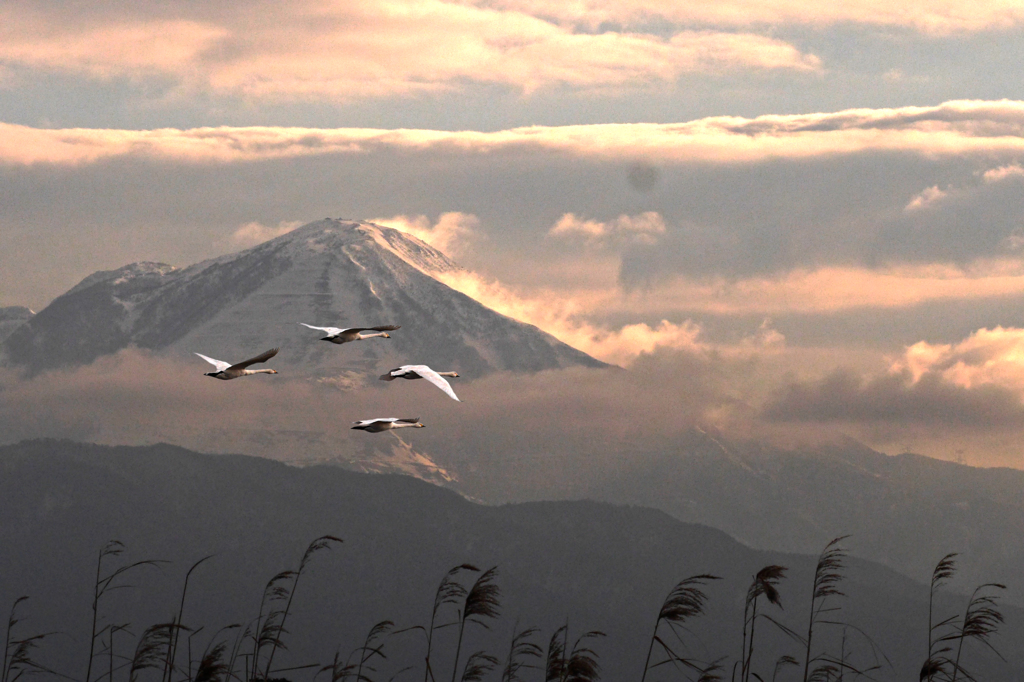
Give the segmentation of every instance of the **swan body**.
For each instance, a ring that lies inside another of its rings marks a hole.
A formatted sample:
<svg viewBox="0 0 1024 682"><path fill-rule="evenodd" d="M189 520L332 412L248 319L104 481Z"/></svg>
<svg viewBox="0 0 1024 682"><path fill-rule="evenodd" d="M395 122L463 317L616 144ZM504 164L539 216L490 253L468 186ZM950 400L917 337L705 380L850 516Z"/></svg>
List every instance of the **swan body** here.
<svg viewBox="0 0 1024 682"><path fill-rule="evenodd" d="M426 426L419 422L419 418L380 418L357 421L352 429L362 430L373 433L408 427L424 428Z"/></svg>
<svg viewBox="0 0 1024 682"><path fill-rule="evenodd" d="M305 323L299 323L302 325L312 329L325 332L328 335L320 339L338 344L378 337L385 338L391 338L387 332L399 329L401 325L388 325L365 328L347 328L321 327L312 326ZM377 333L362 333L369 331Z"/></svg>
<svg viewBox="0 0 1024 682"><path fill-rule="evenodd" d="M199 353L194 353L216 367L216 372L205 373L205 375L223 380L229 380L244 376L263 373L268 374L278 374L276 370L266 369L251 370L247 368L251 365L265 362L277 354L280 349L274 348L259 355L244 361L234 364L214 359Z"/></svg>
<svg viewBox="0 0 1024 682"><path fill-rule="evenodd" d="M425 365L404 365L380 376L380 380L391 381L398 378L409 379L425 379L439 388L454 400L461 402L449 384L444 377L459 377L458 373L453 371L445 372L438 372Z"/></svg>

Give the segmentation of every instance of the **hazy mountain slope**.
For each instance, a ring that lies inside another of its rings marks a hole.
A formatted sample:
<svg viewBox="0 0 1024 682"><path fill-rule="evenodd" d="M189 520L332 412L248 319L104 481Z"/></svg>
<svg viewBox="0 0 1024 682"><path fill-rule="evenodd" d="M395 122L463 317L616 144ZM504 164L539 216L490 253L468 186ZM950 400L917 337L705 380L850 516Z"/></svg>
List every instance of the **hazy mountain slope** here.
<svg viewBox="0 0 1024 682"><path fill-rule="evenodd" d="M454 369L470 377L496 370L531 371L576 365L599 366L603 364L532 326L505 317L442 284L428 274L458 269L444 254L399 231L366 223L325 219L248 250L182 268L153 263L136 263L114 271L92 274L11 334L2 345L7 361L35 372L49 368L82 364L131 345L185 355L195 351L234 362L272 346L282 347L277 365L322 376L388 368L413 361ZM393 338L338 347L319 340L322 335L297 323L341 327L401 324Z"/></svg>
<svg viewBox="0 0 1024 682"><path fill-rule="evenodd" d="M36 314L28 308L20 306L10 306L8 307L0 307L0 343L20 326Z"/></svg>
<svg viewBox="0 0 1024 682"><path fill-rule="evenodd" d="M586 487L579 494L612 502L642 504L662 509L680 520L712 525L751 545L785 551L809 552L837 534L853 534L857 555L883 563L924 581L937 560L947 552L960 552L965 556L964 569L973 581L994 580L1020 587L1024 548L1024 471L1005 469L981 469L909 454L890 457L853 442L809 451L782 451L755 445L732 444L695 431L678 446L659 453L636 453L630 458L634 465L621 471L616 479ZM480 491L468 480L469 488L486 499L495 499Z"/></svg>
<svg viewBox="0 0 1024 682"><path fill-rule="evenodd" d="M101 623L132 621L134 630L171 616L187 566L208 553L216 556L192 575L185 622L206 628L196 636L196 649L219 626L255 617L263 584L277 571L295 566L307 542L324 532L343 536L345 545L317 556L302 581L288 625L290 650L282 653L279 665L327 661L340 645L343 654L355 647L373 623L388 617L401 626L428 623L434 591L446 569L460 562L499 566L503 617L490 631L468 630L465 653L485 646L502 659L512 624L541 626L545 638L567 618L574 635L585 629L602 629L609 636L596 642L607 680L638 679L657 609L674 583L685 576L712 571L725 579L711 586L710 616L691 624L704 645L693 644L690 653L709 659L738 651L743 594L753 572L767 563L781 563L793 569L781 592L785 609L775 615L794 626L804 618L813 558L750 550L717 530L681 523L650 509L583 502L539 503L486 508L408 477L362 475L327 467L297 468L249 457L200 455L169 446L110 448L59 441L36 441L0 448L0 539L7 550L0 555L0 605L29 593L27 628L68 632L39 652L63 671L82 677L96 552L107 539L118 538L129 547L123 559L168 558L175 564L134 574L136 586L101 605ZM843 614L872 633L896 666L876 673L875 679L915 679L922 658L927 588L877 565L854 560L844 587ZM1006 636L995 642L1012 662L1008 666L971 649L972 670L982 679L1021 680L1021 612L1009 608ZM413 633L389 640L389 665L399 665L404 654L417 665L423 642ZM798 651L766 632L756 669L767 676L777 653ZM439 680L450 674L454 632L446 630L437 639ZM946 595L938 607L943 615L961 607L964 598ZM652 680L676 679L663 668Z"/></svg>

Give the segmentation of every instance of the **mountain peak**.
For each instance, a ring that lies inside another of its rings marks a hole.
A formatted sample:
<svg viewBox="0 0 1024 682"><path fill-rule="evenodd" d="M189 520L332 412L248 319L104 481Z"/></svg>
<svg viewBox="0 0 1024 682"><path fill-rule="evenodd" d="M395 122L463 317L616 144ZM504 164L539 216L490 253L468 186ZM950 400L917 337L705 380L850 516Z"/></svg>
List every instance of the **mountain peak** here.
<svg viewBox="0 0 1024 682"><path fill-rule="evenodd" d="M364 248L374 245L428 274L462 270L459 266L443 253L410 234L391 228L364 221L326 218L298 228L267 242L263 246L270 249L284 244L291 248L313 253L342 252L348 247Z"/></svg>
<svg viewBox="0 0 1024 682"><path fill-rule="evenodd" d="M468 378L499 370L531 372L575 365L605 366L600 362L528 324L504 316L441 283L435 275L462 269L439 250L399 230L361 221L326 219L308 224L249 249L180 268L146 261L91 275L14 330L1 346L5 361L35 372L54 367L84 364L132 345L186 358L196 351L223 358L246 357L266 347L283 348L275 362L290 373L321 377L376 376L377 370L415 362L456 370ZM318 334L300 326L300 322L318 326L359 327L395 324L404 328L386 341L352 343L341 348L320 342Z"/></svg>

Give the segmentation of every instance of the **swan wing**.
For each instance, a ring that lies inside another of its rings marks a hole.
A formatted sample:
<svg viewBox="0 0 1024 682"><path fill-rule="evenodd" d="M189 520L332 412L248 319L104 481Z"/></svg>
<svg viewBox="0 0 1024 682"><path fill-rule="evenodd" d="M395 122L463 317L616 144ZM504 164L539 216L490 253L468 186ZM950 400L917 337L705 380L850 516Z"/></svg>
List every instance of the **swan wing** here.
<svg viewBox="0 0 1024 682"><path fill-rule="evenodd" d="M412 366L401 366L401 367L393 369L384 374L379 377L380 380L391 381L402 376L406 374L407 372Z"/></svg>
<svg viewBox="0 0 1024 682"><path fill-rule="evenodd" d="M273 348L259 355L244 361L232 365L227 369L245 369L251 365L265 362L276 355L279 351L279 348Z"/></svg>
<svg viewBox="0 0 1024 682"><path fill-rule="evenodd" d="M218 372L226 370L230 367L230 363L214 359L199 353L194 353L198 356L202 358L213 365Z"/></svg>
<svg viewBox="0 0 1024 682"><path fill-rule="evenodd" d="M420 376L436 386L446 393L450 397L455 400L461 402L448 382L435 371L427 366L421 365L419 366L413 366L409 368L414 371Z"/></svg>
<svg viewBox="0 0 1024 682"><path fill-rule="evenodd" d="M352 423L357 425L364 426L372 424L378 422L386 422L407 421L402 419L391 417L393 418L378 418L356 421Z"/></svg>
<svg viewBox="0 0 1024 682"><path fill-rule="evenodd" d="M401 325L385 325L383 326L350 328L338 329L331 329L334 331L341 333L356 333L364 331L391 331L399 329Z"/></svg>
<svg viewBox="0 0 1024 682"><path fill-rule="evenodd" d="M338 335L348 330L339 328L329 327L320 327L309 325L305 323L299 323L303 326L313 329L321 331L333 336Z"/></svg>
<svg viewBox="0 0 1024 682"><path fill-rule="evenodd" d="M419 416L415 418L399 418L395 421L406 423L418 423L420 420Z"/></svg>

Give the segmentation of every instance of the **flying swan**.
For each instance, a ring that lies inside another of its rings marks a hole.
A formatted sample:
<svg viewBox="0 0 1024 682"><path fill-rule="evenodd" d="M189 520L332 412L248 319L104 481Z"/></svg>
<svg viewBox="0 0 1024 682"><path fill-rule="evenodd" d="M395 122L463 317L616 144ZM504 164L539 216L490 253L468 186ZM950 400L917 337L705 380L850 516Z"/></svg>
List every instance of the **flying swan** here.
<svg viewBox="0 0 1024 682"><path fill-rule="evenodd" d="M278 374L275 369L265 369L251 370L246 368L251 365L265 362L276 355L280 349L274 348L259 355L239 363L233 364L208 357L199 353L194 353L215 366L217 371L207 373L203 375L225 380L229 380L244 376L263 373L270 374Z"/></svg>
<svg viewBox="0 0 1024 682"><path fill-rule="evenodd" d="M399 329L401 325L389 325L366 328L351 328L317 327L303 323L300 324L309 328L325 332L328 335L320 339L338 344L378 337L385 338L392 338L385 332ZM374 331L379 333L363 334L366 331Z"/></svg>
<svg viewBox="0 0 1024 682"><path fill-rule="evenodd" d="M381 418L371 419L354 422L356 425L351 427L352 429L363 430L368 432L375 433L406 427L413 427L422 428L426 426L419 422L419 418L392 418Z"/></svg>
<svg viewBox="0 0 1024 682"><path fill-rule="evenodd" d="M442 390L453 399L461 402L449 384L443 377L459 377L458 373L453 371L447 372L438 372L425 365L404 365L380 376L380 380L389 381L399 378L412 380L422 378L427 380Z"/></svg>

